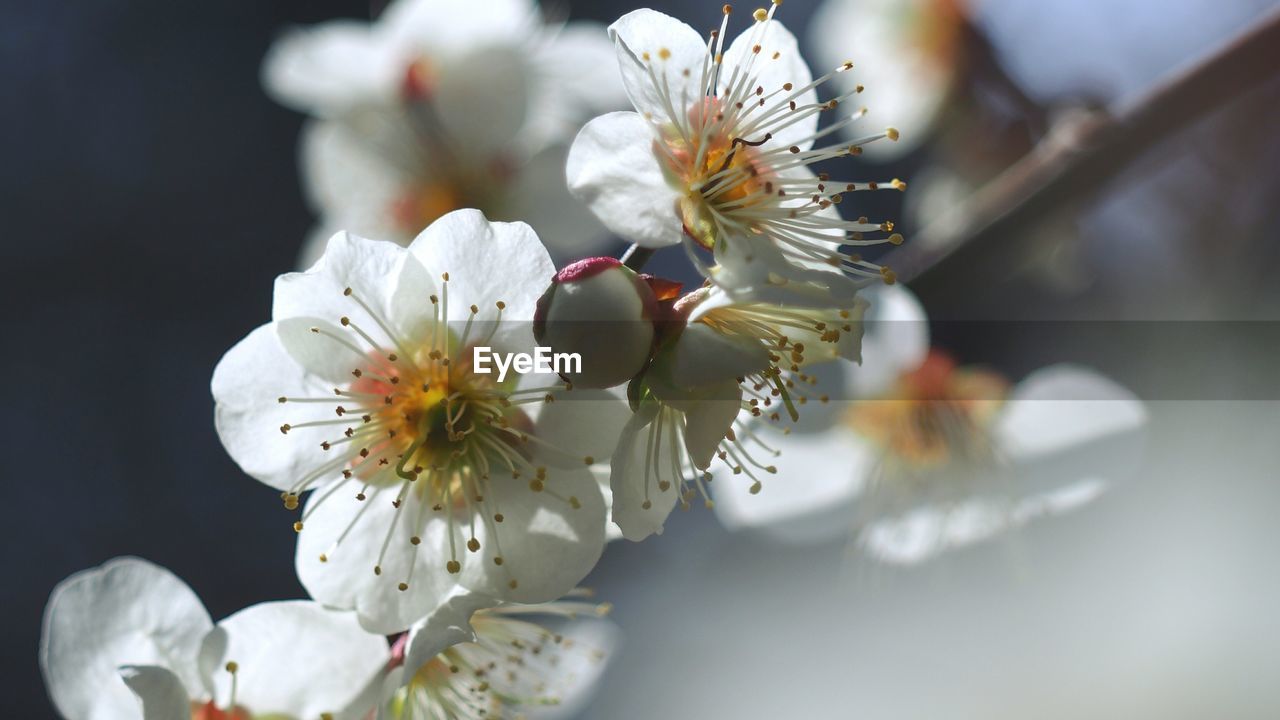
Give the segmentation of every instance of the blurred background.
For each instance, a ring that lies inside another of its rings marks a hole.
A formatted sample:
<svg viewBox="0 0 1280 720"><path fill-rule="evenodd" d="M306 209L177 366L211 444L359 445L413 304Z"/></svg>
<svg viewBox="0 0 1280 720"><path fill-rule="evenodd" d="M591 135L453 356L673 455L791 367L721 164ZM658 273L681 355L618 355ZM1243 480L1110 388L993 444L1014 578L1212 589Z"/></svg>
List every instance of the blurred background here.
<svg viewBox="0 0 1280 720"><path fill-rule="evenodd" d="M798 549L726 531L704 510L676 515L661 538L611 546L589 583L611 602L626 639L586 717L1133 718L1280 717L1280 522L1280 384L1276 381L1280 311L1280 61L1274 51L1232 75L1249 81L1208 107L1192 106L1181 129L1139 128L1122 168L1053 189L1051 211L978 233L971 199L985 188L1028 188L1000 174L1024 157L1142 105L1153 89L1274 14L1276 3L1259 0L972 0L829 0L830 5L788 0L781 15L816 66L841 42L856 64L866 47L869 99L878 124L900 123L908 142L896 156L868 157L855 176L907 179L910 191L870 197L865 214L897 217L905 235L924 239L896 265L936 319L934 338L964 362L981 362L1016 378L1048 362L1069 359L1095 366L1149 400L1148 454L1137 473L1088 508L906 570L848 558L844 542ZM169 567L195 587L215 618L260 600L302 596L293 572L294 536L274 494L237 470L214 435L208 379L221 353L269 315L272 278L291 268L314 218L300 192L295 147L304 118L269 101L258 83L261 58L282 28L340 17L369 18L367 2L219 2L101 0L93 3L6 3L1 25L5 233L0 245L7 340L1 362L11 409L1 418L6 496L0 565L6 641L0 653L7 711L14 717L52 717L36 662L41 609L57 580L114 556L134 553ZM607 23L636 5L613 1L556 3L548 12ZM651 2L699 29L719 24L719 3ZM681 253L659 252L651 271L690 278ZM919 80L903 100L874 92Z"/></svg>

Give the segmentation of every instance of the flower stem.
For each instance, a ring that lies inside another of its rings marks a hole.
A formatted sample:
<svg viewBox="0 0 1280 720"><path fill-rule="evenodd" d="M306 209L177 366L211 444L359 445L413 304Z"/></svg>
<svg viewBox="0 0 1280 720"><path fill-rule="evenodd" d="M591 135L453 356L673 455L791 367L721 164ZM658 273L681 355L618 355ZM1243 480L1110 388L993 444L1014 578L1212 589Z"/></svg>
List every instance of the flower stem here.
<svg viewBox="0 0 1280 720"><path fill-rule="evenodd" d="M1280 64L1280 11L1274 11L1202 60L1171 75L1142 96L1109 112L1099 112L1051 132L1037 147L973 194L966 202L935 219L886 259L901 278L932 303L945 303L971 292L978 272L986 283L1013 273L1026 259L1028 242L1040 222L1091 198L1126 168L1175 133L1274 76Z"/></svg>
<svg viewBox="0 0 1280 720"><path fill-rule="evenodd" d="M632 244L623 254L620 260L626 267L636 272L640 272L644 266L655 253L655 249L642 247L637 244Z"/></svg>

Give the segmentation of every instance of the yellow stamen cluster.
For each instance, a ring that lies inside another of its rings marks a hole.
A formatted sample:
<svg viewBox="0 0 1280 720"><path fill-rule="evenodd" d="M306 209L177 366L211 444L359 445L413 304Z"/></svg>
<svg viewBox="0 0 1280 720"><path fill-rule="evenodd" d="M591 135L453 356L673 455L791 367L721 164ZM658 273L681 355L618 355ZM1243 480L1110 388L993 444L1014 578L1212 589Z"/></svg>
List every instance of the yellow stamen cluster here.
<svg viewBox="0 0 1280 720"><path fill-rule="evenodd" d="M476 321L481 309L472 305L460 334L447 324L449 275L444 272L440 295L429 297L434 319L418 337L401 337L382 316L349 287L343 295L374 324L369 327L353 315L339 318L340 329L319 325L311 330L353 357L352 381L328 399L279 397L278 401L313 408L330 404L336 418L282 425L282 433L305 427L333 427L337 436L320 442L318 451L333 456L281 494L285 509L297 510L301 493L318 486L327 486L293 526L301 533L306 517L342 487L351 487L356 502L390 502L396 511L372 570L380 576L398 522L409 523L412 530L404 552L417 553L422 530L431 515L441 516L448 525L449 549L444 568L455 575L463 568L456 535L463 534L465 550L475 554L482 549L477 524L494 547L493 562L504 567L498 529L504 518L492 491L494 485L530 476L529 488L575 508L581 506L576 497L563 497L555 491L546 467L534 464L532 447L544 442L531 433L532 423L520 406L545 401L554 387L515 391L486 374L472 372L470 346L487 344L498 329L505 303L497 302L495 320ZM416 563L410 562L407 576L396 582L401 591L408 590ZM322 563L331 560L342 539L319 556ZM508 568L508 587L518 588L518 580Z"/></svg>

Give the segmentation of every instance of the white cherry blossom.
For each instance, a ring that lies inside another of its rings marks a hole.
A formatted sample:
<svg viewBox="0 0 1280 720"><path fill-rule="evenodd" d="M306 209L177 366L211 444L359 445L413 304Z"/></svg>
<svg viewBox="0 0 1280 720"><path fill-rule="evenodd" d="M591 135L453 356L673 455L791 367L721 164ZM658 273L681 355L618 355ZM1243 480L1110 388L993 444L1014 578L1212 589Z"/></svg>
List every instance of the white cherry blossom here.
<svg viewBox="0 0 1280 720"><path fill-rule="evenodd" d="M463 0L395 0L373 23L339 20L286 32L273 46L263 65L263 82L270 94L282 103L316 117L303 132L301 167L306 193L320 220L303 251L302 267L312 264L336 229L406 244L433 220L451 210L474 206L495 219L528 221L556 253L581 254L604 238L601 226L568 195L563 178L567 142L588 117L625 102L605 28L590 22L547 23L533 0L502 0L480 3Z"/></svg>
<svg viewBox="0 0 1280 720"><path fill-rule="evenodd" d="M472 367L473 347L486 346L500 352L530 352L534 346L531 326L536 300L555 270L537 236L523 223L489 223L478 210L451 212L426 229L408 248L338 233L314 268L277 279L272 321L256 329L226 354L212 377L217 429L227 450L247 473L280 492L287 510L299 509L301 495L313 490L294 526L298 530L297 573L311 596L330 606L356 609L367 629L386 634L402 631L429 613L463 614L504 601L543 602L558 598L577 584L599 558L605 538L605 507L590 467L613 448L607 421L594 421L626 408L613 396L576 390L562 404L584 417L583 423L543 422L538 411L564 387L554 375L529 374L503 382Z"/></svg>
<svg viewBox="0 0 1280 720"><path fill-rule="evenodd" d="M430 622L420 623L394 643L393 672L387 677L392 697L384 705L378 718L396 719L443 717L465 719L526 717L543 719L575 717L589 699L617 642L617 628L602 618L609 613L610 604L590 602L591 591L579 589L560 601L534 605L511 605L477 611L466 626L446 627Z"/></svg>
<svg viewBox="0 0 1280 720"><path fill-rule="evenodd" d="M55 588L46 607L40 649L40 664L54 706L66 720L245 720L268 717L292 720L359 718L374 707L379 682L391 654L384 638L363 631L353 613L330 610L310 601L267 602L245 608L214 625L198 597L184 582L165 569L139 558L123 557L68 577Z"/></svg>
<svg viewBox="0 0 1280 720"><path fill-rule="evenodd" d="M677 301L671 309L675 336L662 339L650 365L629 390L634 411L623 430L611 460L612 517L624 536L635 541L661 531L664 521L677 502L687 509L698 494L709 507L713 504L704 484L715 461L746 480L743 486L749 494L759 492L763 478L779 471L763 457L749 419L763 417L779 423L797 421L804 404L828 402L828 398L813 390L812 365L835 360L859 361L863 304L858 297L848 308L805 308L735 300L714 286L694 291Z"/></svg>
<svg viewBox="0 0 1280 720"><path fill-rule="evenodd" d="M859 155L866 144L899 135L894 128L872 130L855 139L832 142L837 133L859 121L866 109L844 114L842 109L858 95L858 87L821 102L816 91L854 66L846 60L814 80L793 36L774 17L778 3L754 12L753 23L725 48L731 8L726 4L723 24L705 40L686 24L653 10L635 10L611 25L624 84L635 110L599 116L581 130L568 155L569 186L614 233L648 248L682 243L701 272L727 291L743 296L769 292L787 299L794 290L808 306L821 296L838 306L850 302L862 279L894 281L893 271L860 257L857 247L903 241L891 223L838 211L855 204L858 192L906 187L900 179L864 183L813 171L815 163ZM713 250L715 265L710 268L697 253L698 248ZM818 130L820 114L839 113L834 122Z"/></svg>

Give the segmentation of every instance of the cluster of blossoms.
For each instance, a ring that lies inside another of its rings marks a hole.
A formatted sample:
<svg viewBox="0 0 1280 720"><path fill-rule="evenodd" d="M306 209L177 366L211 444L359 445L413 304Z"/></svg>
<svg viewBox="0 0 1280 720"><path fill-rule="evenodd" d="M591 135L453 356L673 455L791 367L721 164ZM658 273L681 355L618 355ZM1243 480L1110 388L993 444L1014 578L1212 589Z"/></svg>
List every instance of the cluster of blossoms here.
<svg viewBox="0 0 1280 720"><path fill-rule="evenodd" d="M581 702L601 670L614 633L579 586L612 538L639 540L660 531L675 506L713 505L729 523L761 524L834 507L853 490L823 482L798 443L799 468L780 468L816 414L825 432L855 434L880 452L874 470L849 481L889 510L857 524L868 545L890 547L888 516L931 501L925 468L992 461L1007 448L997 442L1004 385L922 353L928 339L863 331L868 311L883 318L910 303L891 269L859 255L860 247L903 242L891 223L845 212L859 192L906 188L903 182L838 179L814 165L858 156L868 143L899 139L894 128L852 132L867 110L843 110L864 88L838 84L854 66L845 60L815 79L770 4L726 47L732 8L707 38L660 12L637 10L595 34L589 26L549 27L524 3L399 0L373 25L338 23L285 36L266 62L266 83L280 99L315 114L302 149L307 178L322 220L305 269L276 280L271 318L227 351L212 376L216 429L228 453L246 473L276 490L297 534L296 572L312 600L256 605L214 625L190 589L166 571L136 559L117 560L64 581L48 604L41 660L56 706L69 719L133 716L164 719L508 717L557 701L566 712ZM590 256L556 268L552 255L585 255L571 194L608 230L636 244L627 260ZM694 288L640 272L638 261L654 248L679 244L706 281ZM572 369L491 372L480 352L529 357L541 346L580 360ZM870 397L877 373L884 393L897 381L900 398L851 409L840 421L821 423L849 392ZM626 96L635 108L591 119L568 146L564 130ZM600 49L616 55L618 72L597 79ZM858 378L848 387L830 387L831 374ZM831 442L810 441L829 463Z"/></svg>
<svg viewBox="0 0 1280 720"><path fill-rule="evenodd" d="M320 218L301 253L301 267L312 265L338 229L405 245L436 218L456 209L476 208L497 219L529 222L557 255L581 254L605 239L598 223L568 196L563 177L567 141L589 115L619 106L624 101L612 62L612 47L600 25L584 22L546 22L532 0L397 0L373 24L341 20L286 32L272 48L263 66L263 85L278 102L313 116L303 133L300 152L305 194Z"/></svg>

